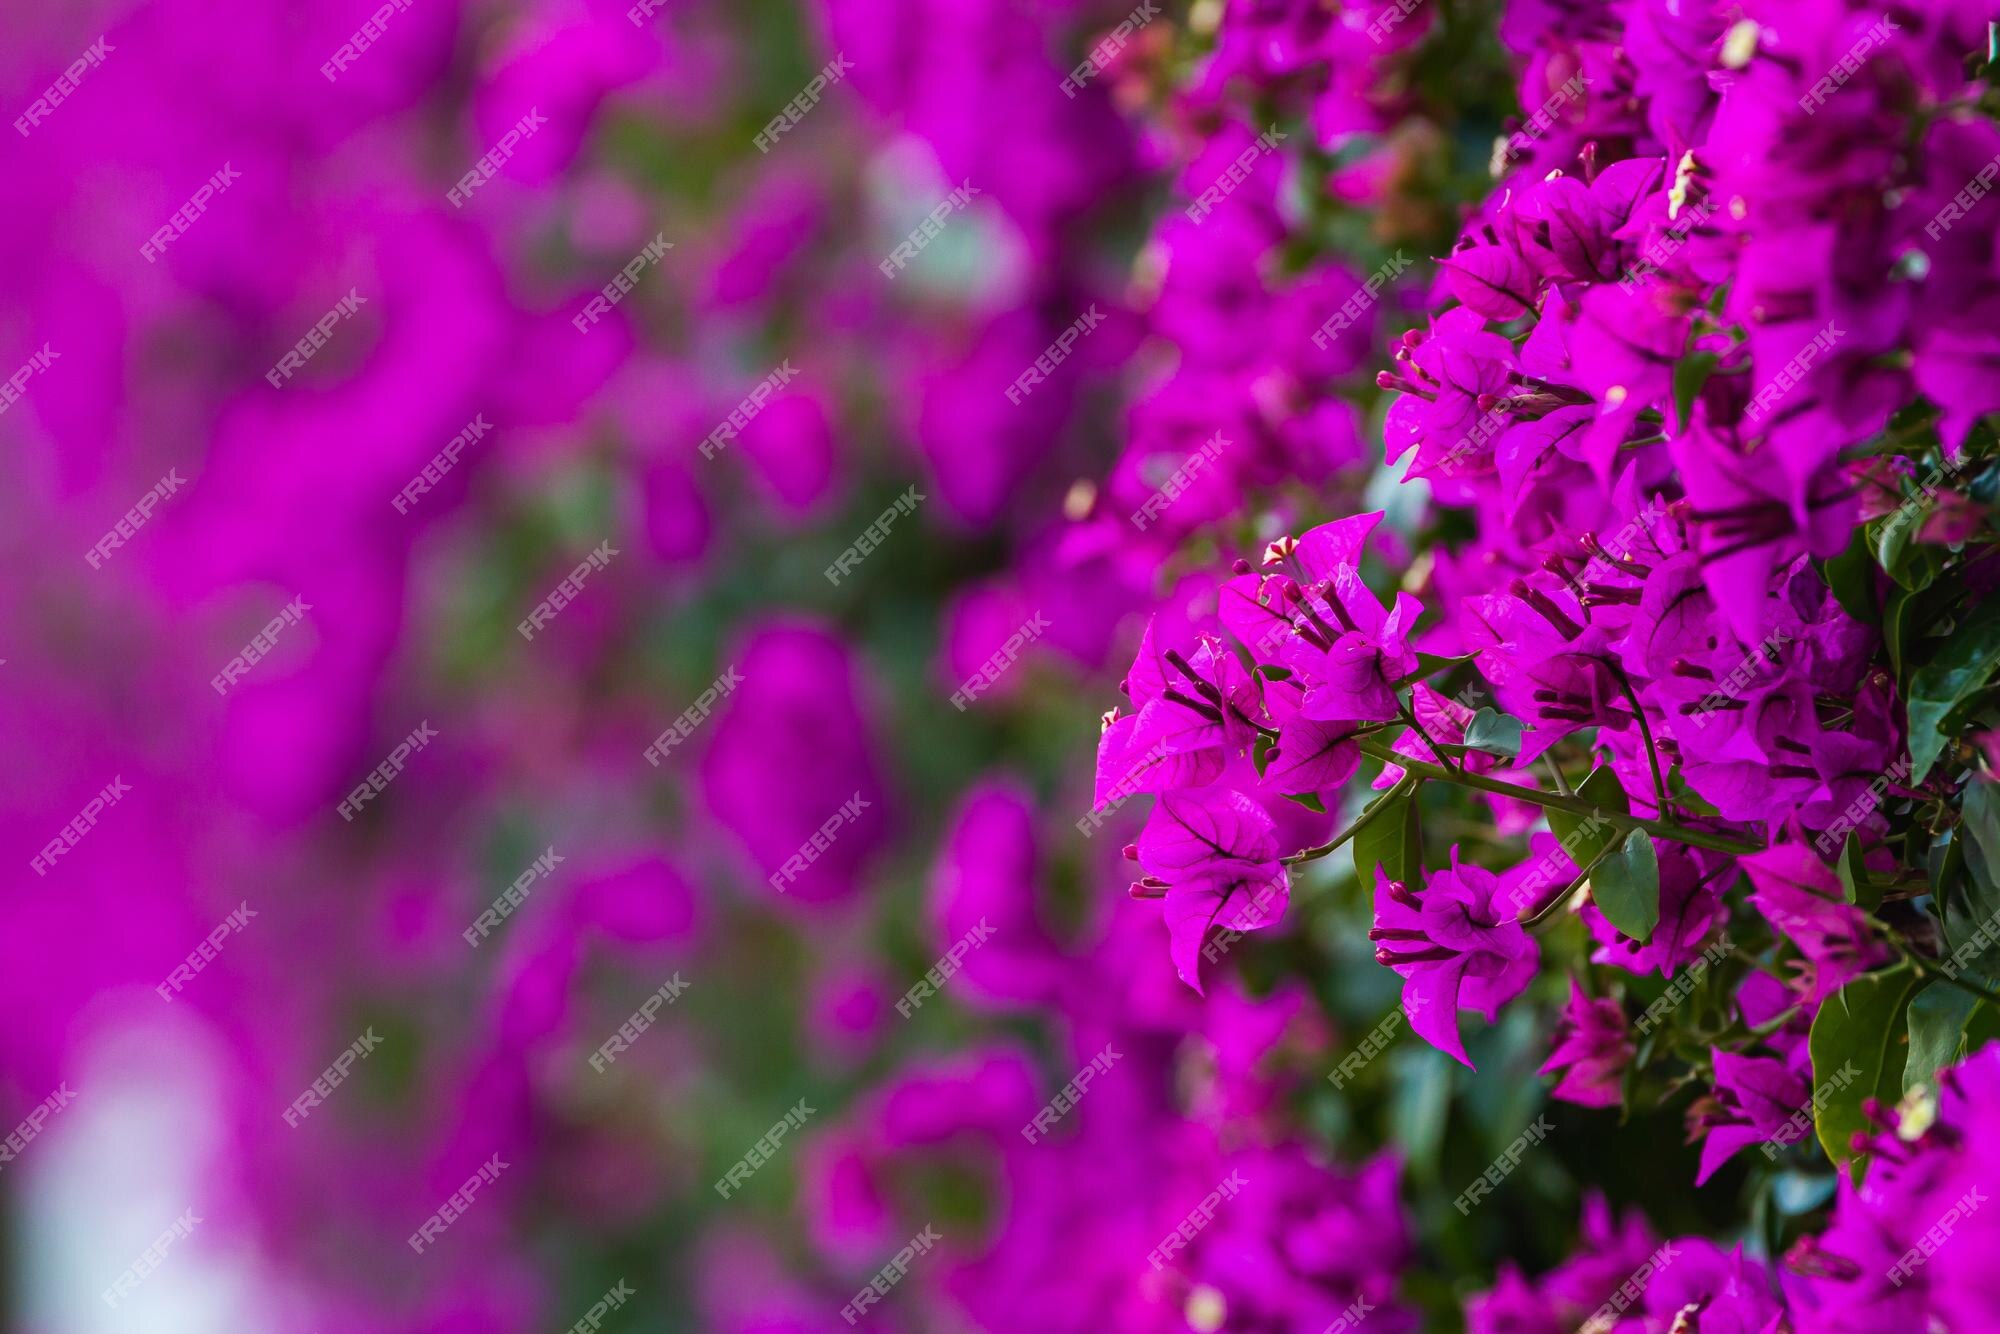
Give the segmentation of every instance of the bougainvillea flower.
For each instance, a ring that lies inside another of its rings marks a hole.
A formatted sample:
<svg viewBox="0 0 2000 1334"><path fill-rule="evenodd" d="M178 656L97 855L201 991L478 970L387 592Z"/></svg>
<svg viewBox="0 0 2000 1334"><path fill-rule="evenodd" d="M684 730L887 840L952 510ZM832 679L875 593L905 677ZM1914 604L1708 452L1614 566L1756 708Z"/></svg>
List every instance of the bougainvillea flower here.
<svg viewBox="0 0 2000 1334"><path fill-rule="evenodd" d="M1871 937L1864 912L1844 901L1837 874L1807 848L1783 843L1741 859L1755 889L1750 899L1764 916L1797 945L1802 954L1806 1003L1813 1007L1852 978L1890 959L1892 952Z"/></svg>
<svg viewBox="0 0 2000 1334"><path fill-rule="evenodd" d="M1742 1149L1764 1141L1783 1146L1811 1136L1809 1089L1807 1082L1776 1059L1744 1056L1714 1048L1714 1096L1700 1100L1689 1111L1690 1141L1699 1138L1703 1147L1695 1185L1703 1185L1721 1166ZM1803 1108L1808 1114L1803 1124L1797 1119Z"/></svg>
<svg viewBox="0 0 2000 1334"><path fill-rule="evenodd" d="M1260 805L1238 791L1212 790L1166 794L1158 801L1138 841L1136 856L1147 878L1135 886L1135 895L1162 898L1172 960L1183 982L1201 991L1199 963L1203 943L1212 928L1248 932L1276 924L1289 903L1289 875L1279 860L1275 824Z"/></svg>
<svg viewBox="0 0 2000 1334"><path fill-rule="evenodd" d="M1590 998L1572 976L1570 996L1558 1022L1554 1049L1537 1073L1565 1072L1550 1093L1556 1099L1592 1107L1607 1107L1620 1103L1622 1075L1634 1052L1622 1007L1614 998Z"/></svg>
<svg viewBox="0 0 2000 1334"><path fill-rule="evenodd" d="M1506 906L1501 877L1483 868L1461 863L1455 846L1450 866L1431 873L1422 891L1378 873L1374 897L1375 923L1369 938L1377 943L1377 959L1404 978L1403 998L1412 1028L1434 1046L1471 1068L1459 1031L1459 1009L1475 1009L1490 1023L1497 1021L1499 1007L1520 994L1534 975L1540 959L1539 947Z"/></svg>

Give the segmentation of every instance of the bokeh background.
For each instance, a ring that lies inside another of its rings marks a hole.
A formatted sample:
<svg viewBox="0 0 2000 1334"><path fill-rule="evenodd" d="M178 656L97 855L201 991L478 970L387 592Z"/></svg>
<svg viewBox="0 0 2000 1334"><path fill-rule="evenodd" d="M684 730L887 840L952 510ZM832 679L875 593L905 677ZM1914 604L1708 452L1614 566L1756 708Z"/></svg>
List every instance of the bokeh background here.
<svg viewBox="0 0 2000 1334"><path fill-rule="evenodd" d="M1407 528L1424 498L1383 472L1376 366L1405 326L1517 106L1487 11L1425 2L1383 43L1361 33L1306 107L1263 100L1258 81L1297 59L1248 6L966 0L410 0L394 3L76 2L0 16L1 159L0 374L28 370L0 416L0 722L7 895L0 945L0 1089L9 1327L26 1331L504 1331L572 1328L624 1283L606 1330L846 1330L842 1307L927 1226L940 1238L860 1325L885 1330L1158 1330L1319 1328L1365 1298L1375 1329L1446 1328L1507 1259L1539 1268L1569 1251L1586 1181L1627 1202L1691 1173L1677 1124L1614 1130L1571 1109L1501 1204L1465 1220L1449 1202L1541 1106L1532 1012L1475 1041L1476 1078L1406 1036L1341 1090L1325 1076L1395 1005L1344 868L1304 875L1285 930L1240 943L1200 996L1173 977L1157 907L1128 901L1123 856L1148 798L1092 823L1095 736L1148 615L1183 621L1212 599L1214 561L1365 503ZM1253 1183L1212 1235L1205 1277L1148 1257L1232 1170ZM1295 138L1202 217L1184 209L1274 126ZM1105 1049L1119 1058L1041 1143L1019 1128ZM1410 268L1324 347L1309 336L1399 254ZM506 1166L421 1253L407 1240L496 1155ZM435 732L351 821L337 807L424 724ZM802 1124L726 1199L714 1185L800 1103ZM1132 517L1219 431L1231 444L1143 526ZM589 1058L673 979L685 990L601 1070ZM672 246L594 323L585 305L658 238ZM266 377L350 292L361 299L291 376ZM896 1004L968 932L985 936L907 1016ZM532 639L516 629L581 564L581 587ZM523 897L476 945L464 933L541 859ZM526 118L532 126L467 196L447 195ZM824 572L888 511L879 541L836 583ZM772 378L784 381L719 449L713 432ZM1124 23L1101 72L1063 84ZM484 423L448 469L432 461L473 423ZM689 725L655 765L644 752L681 719Z"/></svg>

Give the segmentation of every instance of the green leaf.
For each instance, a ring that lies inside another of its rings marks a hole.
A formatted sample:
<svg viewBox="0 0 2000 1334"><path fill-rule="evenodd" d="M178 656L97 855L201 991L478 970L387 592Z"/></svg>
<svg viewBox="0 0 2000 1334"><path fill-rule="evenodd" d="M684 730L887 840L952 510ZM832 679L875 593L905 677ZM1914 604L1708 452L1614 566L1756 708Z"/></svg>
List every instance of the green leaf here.
<svg viewBox="0 0 2000 1334"><path fill-rule="evenodd" d="M1585 832L1589 818L1558 809L1548 809L1547 816L1550 827L1579 869L1619 840L1622 831L1607 821L1599 821L1595 827ZM1623 815L1630 813L1623 789L1615 774L1607 767L1600 767L1592 772L1577 789L1576 796L1592 804L1599 812Z"/></svg>
<svg viewBox="0 0 2000 1334"><path fill-rule="evenodd" d="M1899 585L1914 592L1924 589L1934 581L1941 568L1941 563L1935 549L1915 539L1929 513L1928 507L1899 507L1879 523L1875 543L1875 557L1880 566Z"/></svg>
<svg viewBox="0 0 2000 1334"><path fill-rule="evenodd" d="M1982 965L1982 973L1991 971L1988 958L1993 949L1987 942L2000 933L2000 796L1992 784L1976 779L1966 788L1959 827L1943 835L1951 841L1933 882L1933 901L1949 956L1962 965Z"/></svg>
<svg viewBox="0 0 2000 1334"><path fill-rule="evenodd" d="M1949 740L1946 729L1952 714L1987 685L2000 661L2000 600L1988 600L1964 618L1950 634L1937 656L1911 675L1908 707L1910 750L1913 766L1910 783L1922 783Z"/></svg>
<svg viewBox="0 0 2000 1334"><path fill-rule="evenodd" d="M1908 964L1855 978L1824 1002L1812 1025L1809 1043L1815 1087L1815 1128L1822 1147L1836 1165L1852 1159L1851 1137L1871 1126L1861 1106L1871 1096L1891 1105L1901 1098L1908 1040L1906 1012L1921 978ZM1842 1077L1851 1064L1855 1076Z"/></svg>
<svg viewBox="0 0 2000 1334"><path fill-rule="evenodd" d="M2000 882L2000 785L1976 779L1969 784L1963 798L1961 829L1967 840L1966 853L1967 865L1979 889L1990 893ZM2000 900L1982 905L1974 895L1974 909L1984 906L1989 910L2000 909Z"/></svg>
<svg viewBox="0 0 2000 1334"><path fill-rule="evenodd" d="M1293 801L1302 806L1317 813L1324 814L1326 809L1320 797L1314 792L1295 794L1283 794L1285 799Z"/></svg>
<svg viewBox="0 0 2000 1334"><path fill-rule="evenodd" d="M1720 360L1719 353L1698 351L1684 356L1674 367L1672 385L1677 418L1684 429L1691 419L1693 403Z"/></svg>
<svg viewBox="0 0 2000 1334"><path fill-rule="evenodd" d="M1909 591L1900 587L1890 589L1883 610L1883 639L1893 672L1899 684L1907 681L1906 661L1910 644L1912 616L1912 599Z"/></svg>
<svg viewBox="0 0 2000 1334"><path fill-rule="evenodd" d="M1524 725L1521 720L1499 713L1488 707L1481 707L1466 727L1464 746L1512 759L1519 756Z"/></svg>
<svg viewBox="0 0 2000 1334"><path fill-rule="evenodd" d="M1845 551L1822 563L1821 573L1840 605L1852 618L1865 624L1875 624L1879 618L1875 588L1876 566L1863 528L1857 526Z"/></svg>
<svg viewBox="0 0 2000 1334"><path fill-rule="evenodd" d="M1355 835L1352 843L1356 873L1363 890L1372 894L1376 883L1375 870L1378 863L1390 879L1413 885L1420 880L1422 865L1420 833L1414 787L1385 800L1366 825Z"/></svg>
<svg viewBox="0 0 2000 1334"><path fill-rule="evenodd" d="M1871 882L1867 876L1862 848L1857 835L1851 831L1847 834L1840 856L1836 859L1835 869L1842 887L1845 901L1872 912L1881 903L1882 886Z"/></svg>
<svg viewBox="0 0 2000 1334"><path fill-rule="evenodd" d="M2000 1039L2000 1009L1963 989L1941 980L1924 987L1911 1001L1908 1010L1908 1057L1902 1080L1905 1092L1921 1083L1935 1087L1936 1071L1954 1064L1992 1040Z"/></svg>
<svg viewBox="0 0 2000 1334"><path fill-rule="evenodd" d="M1648 941L1660 918L1660 886L1657 853L1652 837L1644 830L1633 830L1619 851L1610 855L1591 875L1592 898L1606 919L1623 934L1641 943Z"/></svg>

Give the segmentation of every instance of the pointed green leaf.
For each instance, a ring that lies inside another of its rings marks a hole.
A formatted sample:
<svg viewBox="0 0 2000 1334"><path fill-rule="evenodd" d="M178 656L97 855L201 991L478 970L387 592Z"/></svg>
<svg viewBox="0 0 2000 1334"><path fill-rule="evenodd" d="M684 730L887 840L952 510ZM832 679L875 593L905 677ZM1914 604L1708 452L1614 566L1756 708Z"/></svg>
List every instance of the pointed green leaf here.
<svg viewBox="0 0 2000 1334"><path fill-rule="evenodd" d="M1587 833L1583 830L1589 819L1563 810L1550 809L1547 814L1550 827L1580 869L1621 837L1621 830L1606 821L1601 821ZM1625 815L1629 810L1622 785L1608 766L1593 771L1577 789L1576 796L1606 813Z"/></svg>
<svg viewBox="0 0 2000 1334"><path fill-rule="evenodd" d="M1875 624L1879 618L1876 594L1876 566L1871 553L1864 528L1856 527L1847 549L1823 563L1821 571L1823 577L1844 610L1853 618L1865 624Z"/></svg>
<svg viewBox="0 0 2000 1334"><path fill-rule="evenodd" d="M2000 600L1989 600L1970 613L1953 629L1934 658L1911 674L1908 709L1910 750L1913 766L1910 783L1922 782L1950 739L1945 731L1953 713L1987 685L2000 664Z"/></svg>
<svg viewBox="0 0 2000 1334"><path fill-rule="evenodd" d="M1512 759L1519 756L1524 725L1521 720L1497 712L1489 707L1481 707L1466 727L1464 743L1466 747Z"/></svg>
<svg viewBox="0 0 2000 1334"><path fill-rule="evenodd" d="M1390 879L1414 885L1421 879L1421 851L1415 791L1413 787L1385 799L1380 807L1353 838L1354 865L1362 888L1372 894L1376 883L1375 870L1379 864Z"/></svg>
<svg viewBox="0 0 2000 1334"><path fill-rule="evenodd" d="M1936 1071L1955 1064L1992 1040L2000 1040L2000 1009L1961 988L1942 980L1925 987L1914 996L1908 1008L1908 1057L1902 1080L1905 1091L1922 1083L1935 1088Z"/></svg>
<svg viewBox="0 0 2000 1334"><path fill-rule="evenodd" d="M1623 934L1641 943L1648 941L1660 918L1660 889L1657 853L1652 837L1644 830L1633 830L1619 850L1608 857L1591 875L1592 898L1606 919Z"/></svg>
<svg viewBox="0 0 2000 1334"><path fill-rule="evenodd" d="M1815 1127L1822 1147L1837 1165L1854 1158L1852 1136L1870 1127L1861 1105L1870 1096L1892 1105L1902 1095L1908 1040L1906 1013L1921 978L1908 964L1857 977L1826 999L1812 1025L1809 1042L1814 1082Z"/></svg>

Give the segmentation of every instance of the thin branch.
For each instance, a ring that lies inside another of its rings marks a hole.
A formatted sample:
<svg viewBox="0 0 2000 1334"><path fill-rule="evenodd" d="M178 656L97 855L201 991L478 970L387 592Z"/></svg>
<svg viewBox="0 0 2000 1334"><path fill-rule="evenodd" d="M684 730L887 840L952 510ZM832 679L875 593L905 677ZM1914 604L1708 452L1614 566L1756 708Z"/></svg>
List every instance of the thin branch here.
<svg viewBox="0 0 2000 1334"><path fill-rule="evenodd" d="M1655 837L1738 856L1748 855L1764 850L1762 843L1750 843L1708 831L1604 810L1577 797L1549 793L1493 779L1470 771L1454 771L1383 748L1378 742L1363 741L1363 753L1403 768L1408 775L1431 778L1519 800L1547 809L1561 810L1585 819L1593 817L1626 832L1641 828Z"/></svg>

